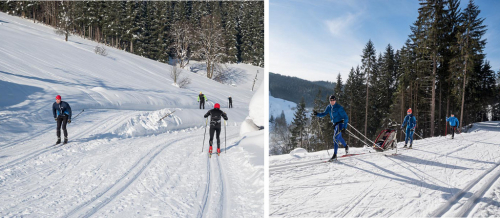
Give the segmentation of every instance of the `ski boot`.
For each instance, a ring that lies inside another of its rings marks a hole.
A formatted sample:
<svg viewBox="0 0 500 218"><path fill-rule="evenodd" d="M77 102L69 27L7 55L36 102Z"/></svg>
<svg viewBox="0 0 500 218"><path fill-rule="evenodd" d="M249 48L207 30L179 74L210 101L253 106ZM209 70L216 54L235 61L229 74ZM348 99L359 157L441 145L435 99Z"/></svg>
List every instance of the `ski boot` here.
<svg viewBox="0 0 500 218"><path fill-rule="evenodd" d="M209 151L209 157L211 157L212 153L213 149L212 151L212 147L210 144Z"/></svg>
<svg viewBox="0 0 500 218"><path fill-rule="evenodd" d="M405 144L403 148L407 148L407 144Z"/></svg>
<svg viewBox="0 0 500 218"><path fill-rule="evenodd" d="M61 138L58 138L57 142L55 143L56 145L61 143Z"/></svg>
<svg viewBox="0 0 500 218"><path fill-rule="evenodd" d="M220 148L217 148L217 153L219 157L220 155Z"/></svg>
<svg viewBox="0 0 500 218"><path fill-rule="evenodd" d="M412 149L412 144L410 144L409 149Z"/></svg>
<svg viewBox="0 0 500 218"><path fill-rule="evenodd" d="M65 136L63 144L67 144L68 142L68 138L66 137Z"/></svg>
<svg viewBox="0 0 500 218"><path fill-rule="evenodd" d="M350 153L349 152L349 146L347 145L346 144L345 149L346 154Z"/></svg>
<svg viewBox="0 0 500 218"><path fill-rule="evenodd" d="M332 162L337 160L337 154L334 153L334 154L331 159L328 160L328 162Z"/></svg>
<svg viewBox="0 0 500 218"><path fill-rule="evenodd" d="M453 135L451 139L454 139L454 137Z"/></svg>

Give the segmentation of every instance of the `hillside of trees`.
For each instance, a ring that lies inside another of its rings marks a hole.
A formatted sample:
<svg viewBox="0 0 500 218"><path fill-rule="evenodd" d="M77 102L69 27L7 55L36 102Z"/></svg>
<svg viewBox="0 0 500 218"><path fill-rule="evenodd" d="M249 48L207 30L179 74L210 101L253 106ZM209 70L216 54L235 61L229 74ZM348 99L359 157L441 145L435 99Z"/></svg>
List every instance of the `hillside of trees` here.
<svg viewBox="0 0 500 218"><path fill-rule="evenodd" d="M278 98L290 101L295 103L300 104L302 97L305 101L306 107L314 107L314 99L318 91L320 90L324 93L328 93L333 94L335 83L330 82L326 81L317 81L313 82L295 77L287 76L274 73L270 72L269 77L269 91L272 96Z"/></svg>
<svg viewBox="0 0 500 218"><path fill-rule="evenodd" d="M411 26L411 33L403 47L398 49L393 48L389 43L381 53L376 51L373 43L370 39L361 53L360 65L352 67L345 84L339 82L334 94L344 99L340 102L345 109L350 119L349 123L372 140L391 120L401 124L408 108L412 108L417 120L417 133L423 137L445 135L446 117L453 113L459 120L462 128L476 122L491 120L500 120L500 71L496 72L490 65L484 52L487 42L484 36L488 28L483 23L485 19L481 17L479 7L472 1L467 1L467 6L461 11L459 0L440 1L436 0L421 0L417 18ZM309 120L300 113L306 113L299 104L296 116L291 126L282 125L281 117L276 118L271 126L271 154L287 153L298 146L305 148L311 151L326 149L327 145L332 146L332 137L333 131L328 117ZM314 101L314 109L320 111L327 103L327 97L330 93L318 92ZM350 146L363 146L363 143L349 135L344 137ZM404 140L401 130L397 140ZM349 131L354 132L350 126Z"/></svg>
<svg viewBox="0 0 500 218"><path fill-rule="evenodd" d="M207 60L207 68L214 67L216 63L246 63L264 67L264 1L111 1L0 1L0 10L11 15L19 16L54 27L68 40L68 36L75 35L161 62L169 62L172 58L181 63L181 68L189 59L198 60Z"/></svg>

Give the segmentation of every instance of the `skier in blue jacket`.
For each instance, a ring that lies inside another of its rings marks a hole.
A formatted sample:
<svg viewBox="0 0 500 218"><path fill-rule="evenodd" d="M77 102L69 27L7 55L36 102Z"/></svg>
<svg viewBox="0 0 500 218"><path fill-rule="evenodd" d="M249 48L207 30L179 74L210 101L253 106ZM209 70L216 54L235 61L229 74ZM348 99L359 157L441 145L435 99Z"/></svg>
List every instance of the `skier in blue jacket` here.
<svg viewBox="0 0 500 218"><path fill-rule="evenodd" d="M57 135L58 139L56 143L57 144L61 143L61 126L64 133L64 143L65 145L68 141L68 135L66 127L67 123L71 123L71 119L72 113L70 105L66 102L62 101L60 95L56 95L56 101L53 105L52 109L54 118L57 123Z"/></svg>
<svg viewBox="0 0 500 218"><path fill-rule="evenodd" d="M412 109L411 108L407 110L407 115L404 119L404 121L401 127L402 130L406 124L407 125L406 130L405 144L404 147L405 149L407 146L408 140L410 140L410 144L409 148L412 148L413 136L416 126L416 119L413 115L412 113Z"/></svg>
<svg viewBox="0 0 500 218"><path fill-rule="evenodd" d="M330 105L328 105L323 113L319 113L313 110L313 115L319 117L323 117L329 114L331 120L335 127L333 140L334 142L334 154L330 160L332 161L338 158L337 157L338 143L342 143L344 146L347 154L349 148L345 141L342 137L342 132L346 133L345 132L346 127L347 129L349 119L344 109L340 104L336 104L336 97L332 94L329 99L330 101Z"/></svg>
<svg viewBox="0 0 500 218"><path fill-rule="evenodd" d="M453 113L451 113L451 117L448 118L447 116L446 121L449 122L452 134L452 139L454 139L454 135L455 129L459 126L459 122L457 118L456 117L455 118Z"/></svg>

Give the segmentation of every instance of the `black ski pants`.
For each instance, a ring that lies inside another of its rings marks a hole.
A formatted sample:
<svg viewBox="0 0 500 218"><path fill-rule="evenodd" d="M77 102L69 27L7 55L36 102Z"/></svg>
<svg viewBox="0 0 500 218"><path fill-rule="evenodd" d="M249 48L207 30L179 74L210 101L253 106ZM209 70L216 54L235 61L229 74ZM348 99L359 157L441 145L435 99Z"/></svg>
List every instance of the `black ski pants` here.
<svg viewBox="0 0 500 218"><path fill-rule="evenodd" d="M200 108L201 110L203 106L203 109L205 109L204 104L205 106L205 101L200 101Z"/></svg>
<svg viewBox="0 0 500 218"><path fill-rule="evenodd" d="M229 108L233 108L232 102L229 102Z"/></svg>
<svg viewBox="0 0 500 218"><path fill-rule="evenodd" d="M66 127L68 119L68 116L66 115L61 115L57 117L57 137L60 138L61 136L61 126L64 133L64 137L67 138L68 136L67 130Z"/></svg>
<svg viewBox="0 0 500 218"><path fill-rule="evenodd" d="M220 137L221 128L220 126L216 127L218 126L210 126L210 138L209 143L211 147L213 143L214 133L216 133L217 144L217 148L220 148L220 139L219 135Z"/></svg>
<svg viewBox="0 0 500 218"><path fill-rule="evenodd" d="M451 131L452 135L452 138L454 138L454 135L456 126L450 126Z"/></svg>

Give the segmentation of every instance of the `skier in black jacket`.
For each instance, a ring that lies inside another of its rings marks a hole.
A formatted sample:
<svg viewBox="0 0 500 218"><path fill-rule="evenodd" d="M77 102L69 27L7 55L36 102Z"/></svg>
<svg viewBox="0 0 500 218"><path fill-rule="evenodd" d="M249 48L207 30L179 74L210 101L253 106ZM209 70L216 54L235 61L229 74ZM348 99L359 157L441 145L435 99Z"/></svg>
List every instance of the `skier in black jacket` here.
<svg viewBox="0 0 500 218"><path fill-rule="evenodd" d="M220 154L220 140L219 136L221 131L221 118L224 118L224 120L228 120L227 114L221 110L220 111L220 106L217 102L214 106L214 109L209 110L204 116L206 118L211 115L210 124L210 131L209 129L210 134L210 138L209 142L210 148L209 146L209 151L210 155L212 153L212 149L213 139L214 133L216 133L217 143L217 153Z"/></svg>
<svg viewBox="0 0 500 218"><path fill-rule="evenodd" d="M228 97L229 103L228 107L231 108L233 108L232 101L232 97L230 96Z"/></svg>
<svg viewBox="0 0 500 218"><path fill-rule="evenodd" d="M70 106L67 102L61 101L61 97L62 96L58 95L56 97L56 101L53 105L52 109L54 118L57 123L57 135L58 139L56 143L57 144L61 143L61 126L64 133L64 143L65 145L68 141L68 135L66 127L67 123L71 123L71 121L72 111Z"/></svg>

